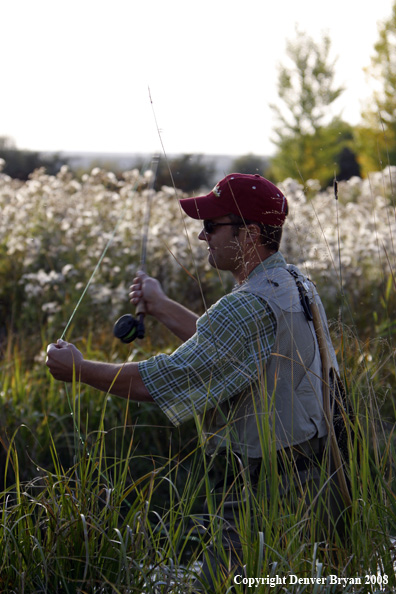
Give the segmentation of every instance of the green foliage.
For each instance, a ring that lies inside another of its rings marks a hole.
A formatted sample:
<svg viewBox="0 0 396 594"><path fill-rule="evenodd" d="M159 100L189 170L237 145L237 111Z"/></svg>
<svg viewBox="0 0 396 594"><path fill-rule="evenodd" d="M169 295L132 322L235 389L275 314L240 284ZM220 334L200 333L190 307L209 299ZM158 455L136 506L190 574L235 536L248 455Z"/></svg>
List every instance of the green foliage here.
<svg viewBox="0 0 396 594"><path fill-rule="evenodd" d="M319 44L302 32L297 32L296 40L287 42L287 53L292 63L291 67L281 66L278 81L278 92L281 104L271 105L279 123L275 128L277 152L271 160L270 174L277 182L289 177L305 181L312 179L318 180L322 186L326 187L336 175L340 173L340 158L346 148L353 154L353 128L336 116L329 121L328 113L332 105L341 94L344 89L334 86L334 64L329 60L330 40L326 34ZM355 167L352 171L355 175L359 168Z"/></svg>
<svg viewBox="0 0 396 594"><path fill-rule="evenodd" d="M323 125L329 106L339 97L343 90L341 87L334 88L334 63L329 63L330 38L325 34L320 43L315 43L315 41L304 33L297 31L296 40L287 42L286 51L292 62L292 67L281 67L278 79L278 88L279 96L285 105L287 112L283 112L279 106L273 105L272 107L279 118L283 128L295 134L312 134ZM280 139L285 132L279 127L276 131Z"/></svg>
<svg viewBox="0 0 396 594"><path fill-rule="evenodd" d="M271 427L267 423L262 429L263 447L267 453L263 473L272 480L262 482L262 491L253 489L249 476L233 458L223 460L221 469L231 480L223 489L211 494L213 461L205 457L196 439L190 442L192 430L201 438L199 420L196 429L189 425L182 436L176 428L160 434L164 419L150 415L149 406L137 407L74 383L67 388L48 378L38 363L33 367L21 367L17 350L11 348L2 368L3 403L13 406L23 420L16 420L16 429L10 436L6 461L11 468L4 493L0 493L0 591L58 594L80 592L101 593L188 594L197 569L196 559L212 543L226 557L221 538L222 516L230 489L240 500L237 530L242 542L242 563L246 564L247 576L273 578L271 592L283 593L284 585L275 584L275 577L321 578L333 575L345 578L362 578L362 583L343 587L342 591L357 594L394 591L393 553L390 538L396 529L395 488L393 473L394 448L391 430L380 422L375 390L371 388L372 369L363 375L356 363L360 347L358 337L345 335L343 363L348 389L355 413L348 440L350 459L347 469L352 493L348 537L314 540L311 533L318 527L314 514L306 514L306 508L279 496L279 478L275 453L269 448ZM387 576L387 584L366 587L365 575ZM216 592L224 592L233 584L218 572ZM205 531L202 526L202 500L207 496L210 514ZM341 588L328 583L312 590L327 594L336 594ZM306 585L295 584L288 587L290 594L309 592ZM255 586L255 593L269 593L269 583ZM246 594L246 584L236 583L235 594ZM295 494L290 500L300 502L310 494ZM97 357L98 353L85 344L88 356Z"/></svg>
<svg viewBox="0 0 396 594"><path fill-rule="evenodd" d="M293 136L284 136L278 143L278 151L272 159L269 172L271 177L279 181L288 177L299 179L304 185L308 180L318 180L321 187L325 188L332 184L334 179L348 179L354 175L360 176L360 169L354 153L354 132L351 126L335 117L329 125L317 128L314 134L297 134ZM346 155L349 159L349 163L345 163Z"/></svg>
<svg viewBox="0 0 396 594"><path fill-rule="evenodd" d="M373 95L371 103L363 113L363 124L358 130L359 152L361 164L365 171L371 171L377 167L378 161L384 165L396 163L396 39L395 35L396 27L396 2L393 3L391 16L379 26L379 38L374 47L375 53L372 58L371 65L367 70L375 82L377 89Z"/></svg>
<svg viewBox="0 0 396 594"><path fill-rule="evenodd" d="M52 434L51 429L57 429L52 415L57 415L50 398L44 403L49 415L45 424L48 435L47 458L43 467L43 456L35 457L38 452L29 451L30 473L34 478L23 481L23 474L27 474L22 458L24 448L15 435L9 446L8 459L13 466L16 483L7 482L7 492L1 497L0 564L0 592L70 592L157 592L155 584L162 580L169 580L170 568L166 568L166 562L174 551L164 537L166 518L161 519L153 504L153 496L162 483L162 479L154 480L164 464L159 464L157 469L141 471L132 427L126 425L127 416L117 433L115 413L103 403L96 416L96 429L91 434L80 422L86 415L77 388L73 385L73 399L69 409L75 418L74 431L62 435ZM72 459L68 462L65 458L61 441L70 435ZM107 447L112 440L119 445L114 453ZM113 426L104 423L105 417L111 419ZM113 435L108 440L106 426ZM41 465L36 470L32 464ZM181 515L175 511L176 520ZM187 511L191 502L188 498Z"/></svg>

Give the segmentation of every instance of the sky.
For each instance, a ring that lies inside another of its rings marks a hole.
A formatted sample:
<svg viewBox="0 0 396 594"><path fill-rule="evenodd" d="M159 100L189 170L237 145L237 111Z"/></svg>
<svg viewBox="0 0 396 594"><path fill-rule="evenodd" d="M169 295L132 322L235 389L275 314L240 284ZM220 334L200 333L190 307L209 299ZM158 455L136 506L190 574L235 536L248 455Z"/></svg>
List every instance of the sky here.
<svg viewBox="0 0 396 594"><path fill-rule="evenodd" d="M347 87L335 107L351 125L359 122L363 101L371 96L373 87L362 69L369 65L378 36L378 23L391 16L393 0L216 0L67 0L3 0L1 8L0 53L1 57L0 136L10 136L19 148L43 151L122 153L179 153L241 155L245 154L270 155L275 151L273 143L274 114L268 105L277 101L277 78L279 65L286 63L286 41L295 39L297 27L318 42L325 32L331 37L331 56L336 59L336 82Z"/></svg>

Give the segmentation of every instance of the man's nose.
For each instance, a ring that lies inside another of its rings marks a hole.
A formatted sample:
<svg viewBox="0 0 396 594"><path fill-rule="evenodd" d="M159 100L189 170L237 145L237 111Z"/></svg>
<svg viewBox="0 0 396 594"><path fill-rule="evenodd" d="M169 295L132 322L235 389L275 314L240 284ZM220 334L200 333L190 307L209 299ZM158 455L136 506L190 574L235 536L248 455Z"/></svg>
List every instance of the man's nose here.
<svg viewBox="0 0 396 594"><path fill-rule="evenodd" d="M204 229L202 229L199 234L198 237L198 239L202 240L207 241L207 234Z"/></svg>

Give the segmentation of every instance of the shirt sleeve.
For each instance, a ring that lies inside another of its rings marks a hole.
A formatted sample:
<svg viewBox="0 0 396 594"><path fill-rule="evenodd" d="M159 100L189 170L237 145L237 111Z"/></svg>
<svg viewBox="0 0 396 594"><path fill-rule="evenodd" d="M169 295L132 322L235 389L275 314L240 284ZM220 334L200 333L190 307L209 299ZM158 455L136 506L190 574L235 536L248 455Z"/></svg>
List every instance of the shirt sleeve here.
<svg viewBox="0 0 396 594"><path fill-rule="evenodd" d="M276 319L269 305L263 300L249 293L238 292L229 294L221 299L198 320L196 333L175 351L171 355L161 354L139 363L139 371L143 381L150 394L172 423L176 426L198 414L215 407L221 402L244 390L261 375L263 366L270 355L275 338L276 326Z"/></svg>

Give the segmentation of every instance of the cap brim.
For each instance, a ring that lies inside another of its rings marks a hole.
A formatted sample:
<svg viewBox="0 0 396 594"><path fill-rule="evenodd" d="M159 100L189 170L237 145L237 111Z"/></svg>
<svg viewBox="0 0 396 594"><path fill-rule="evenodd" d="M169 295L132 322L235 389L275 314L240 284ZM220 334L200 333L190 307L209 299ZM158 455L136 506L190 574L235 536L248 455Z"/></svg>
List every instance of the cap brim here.
<svg viewBox="0 0 396 594"><path fill-rule="evenodd" d="M180 203L183 209L188 216L194 219L200 220L216 218L229 214L225 212L224 208L216 203L214 194L211 193L205 196L181 199Z"/></svg>

